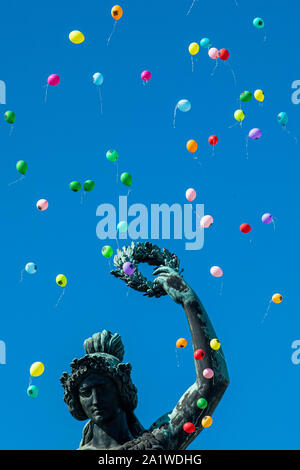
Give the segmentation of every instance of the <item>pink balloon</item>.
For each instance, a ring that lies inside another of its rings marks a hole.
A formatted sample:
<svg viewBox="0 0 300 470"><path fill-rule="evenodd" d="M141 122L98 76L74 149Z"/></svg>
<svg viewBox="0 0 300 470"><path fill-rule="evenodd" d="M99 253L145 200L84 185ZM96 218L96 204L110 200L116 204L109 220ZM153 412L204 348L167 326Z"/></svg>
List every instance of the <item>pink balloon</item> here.
<svg viewBox="0 0 300 470"><path fill-rule="evenodd" d="M196 197L196 192L193 188L189 188L188 190L187 188L186 195L186 199L190 202L192 202Z"/></svg>
<svg viewBox="0 0 300 470"><path fill-rule="evenodd" d="M52 86L56 86L60 82L60 78L57 74L53 74L48 77L48 84Z"/></svg>
<svg viewBox="0 0 300 470"><path fill-rule="evenodd" d="M209 228L213 223L213 217L210 215L205 215L207 216L203 216L200 221L200 226L203 228Z"/></svg>
<svg viewBox="0 0 300 470"><path fill-rule="evenodd" d="M219 54L219 53L218 49L217 49L213 47L214 48L210 48L208 51L208 54L211 59L217 59Z"/></svg>
<svg viewBox="0 0 300 470"><path fill-rule="evenodd" d="M211 379L214 375L214 371L212 369L208 368L207 368L203 370L203 377L207 379Z"/></svg>
<svg viewBox="0 0 300 470"><path fill-rule="evenodd" d="M141 76L142 80L147 81L149 81L151 78L151 72L147 70L146 70L142 72Z"/></svg>
<svg viewBox="0 0 300 470"><path fill-rule="evenodd" d="M48 207L48 201L44 199L41 199L37 202L36 207L41 211L45 211Z"/></svg>
<svg viewBox="0 0 300 470"><path fill-rule="evenodd" d="M213 266L210 268L210 272L212 276L217 277L221 277L223 276L223 272L221 268L218 266Z"/></svg>

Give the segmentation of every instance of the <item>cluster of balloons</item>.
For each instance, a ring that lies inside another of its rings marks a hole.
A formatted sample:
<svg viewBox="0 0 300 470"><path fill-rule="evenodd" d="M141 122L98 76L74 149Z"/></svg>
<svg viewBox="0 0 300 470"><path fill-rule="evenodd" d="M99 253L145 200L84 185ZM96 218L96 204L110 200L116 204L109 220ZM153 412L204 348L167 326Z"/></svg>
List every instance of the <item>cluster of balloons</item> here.
<svg viewBox="0 0 300 470"><path fill-rule="evenodd" d="M45 369L44 364L41 362L36 362L32 364L30 368L30 376L33 377L38 377L42 375ZM27 395L31 398L37 398L39 392L38 387L34 385L30 385L27 389Z"/></svg>
<svg viewBox="0 0 300 470"><path fill-rule="evenodd" d="M95 182L92 180L86 180L83 185L83 187L84 191L88 192L93 190L95 186ZM72 181L69 185L70 189L74 192L77 192L81 190L81 183L77 181Z"/></svg>

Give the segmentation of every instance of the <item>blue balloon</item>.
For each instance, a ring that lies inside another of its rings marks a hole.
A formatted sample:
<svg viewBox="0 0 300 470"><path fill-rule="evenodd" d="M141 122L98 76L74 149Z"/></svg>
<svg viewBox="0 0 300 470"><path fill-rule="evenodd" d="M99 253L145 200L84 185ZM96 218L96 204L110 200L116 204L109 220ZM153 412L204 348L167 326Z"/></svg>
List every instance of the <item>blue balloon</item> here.
<svg viewBox="0 0 300 470"><path fill-rule="evenodd" d="M177 107L180 111L184 112L188 112L191 108L191 104L188 100L184 99L182 99L177 103Z"/></svg>
<svg viewBox="0 0 300 470"><path fill-rule="evenodd" d="M99 86L103 84L104 78L102 74L100 73L95 73L93 76L93 83L97 86Z"/></svg>
<svg viewBox="0 0 300 470"><path fill-rule="evenodd" d="M34 385L32 385L28 387L27 391L27 395L31 398L36 398L38 395L38 388Z"/></svg>
<svg viewBox="0 0 300 470"><path fill-rule="evenodd" d="M213 45L212 44L209 38L203 38L202 40L201 38L200 45L201 47L205 48L209 48Z"/></svg>
<svg viewBox="0 0 300 470"><path fill-rule="evenodd" d="M286 112L282 112L278 114L277 118L279 123L284 126L287 124L288 120L288 116Z"/></svg>
<svg viewBox="0 0 300 470"><path fill-rule="evenodd" d="M32 262L30 262L26 264L25 268L26 272L30 274L34 274L37 270L37 265Z"/></svg>

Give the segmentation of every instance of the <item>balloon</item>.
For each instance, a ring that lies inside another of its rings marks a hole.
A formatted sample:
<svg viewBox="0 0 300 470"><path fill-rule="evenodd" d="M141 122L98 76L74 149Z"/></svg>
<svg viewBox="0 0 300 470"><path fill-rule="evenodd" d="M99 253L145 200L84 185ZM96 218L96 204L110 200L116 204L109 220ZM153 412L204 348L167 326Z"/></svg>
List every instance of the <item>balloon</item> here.
<svg viewBox="0 0 300 470"><path fill-rule="evenodd" d="M15 117L16 117L14 112L12 111L6 111L4 115L4 117L6 121L7 122L11 124L14 123L15 119Z"/></svg>
<svg viewBox="0 0 300 470"><path fill-rule="evenodd" d="M200 409L205 409L207 407L208 403L206 399L204 398L200 398L199 400L198 398L197 405Z"/></svg>
<svg viewBox="0 0 300 470"><path fill-rule="evenodd" d="M78 44L82 43L85 39L84 35L80 31L74 30L69 34L69 38L72 43L74 44Z"/></svg>
<svg viewBox="0 0 300 470"><path fill-rule="evenodd" d="M213 223L213 217L209 215L206 215L202 217L200 221L200 226L203 228L209 228Z"/></svg>
<svg viewBox="0 0 300 470"><path fill-rule="evenodd" d="M246 233L245 234L250 232L251 231L251 227L250 225L246 223L242 223L240 226L240 230L242 233Z"/></svg>
<svg viewBox="0 0 300 470"><path fill-rule="evenodd" d="M61 274L60 274L56 276L56 283L61 287L65 287L67 284L67 279L65 275Z"/></svg>
<svg viewBox="0 0 300 470"><path fill-rule="evenodd" d="M201 423L202 427L206 428L211 426L213 421L211 417L210 416L206 416L202 419Z"/></svg>
<svg viewBox="0 0 300 470"><path fill-rule="evenodd" d="M207 368L203 370L203 377L207 379L211 379L214 375L214 373L212 369L208 368Z"/></svg>
<svg viewBox="0 0 300 470"><path fill-rule="evenodd" d="M257 19L256 17L253 21L254 28L255 27L259 29L263 28L264 26L264 22L262 18L257 17Z"/></svg>
<svg viewBox="0 0 300 470"><path fill-rule="evenodd" d="M249 135L248 133L249 138L254 139L252 140L256 140L260 138L262 134L261 130L257 128L252 128L254 129L250 130Z"/></svg>
<svg viewBox="0 0 300 470"><path fill-rule="evenodd" d="M209 38L203 38L202 40L201 38L200 45L201 47L206 48L211 48L212 44Z"/></svg>
<svg viewBox="0 0 300 470"><path fill-rule="evenodd" d="M234 114L234 118L239 122L240 122L244 120L245 116L244 112L240 109L236 110Z"/></svg>
<svg viewBox="0 0 300 470"><path fill-rule="evenodd" d="M106 154L106 157L109 161L113 162L117 160L119 156L118 155L117 151L115 150L108 150Z"/></svg>
<svg viewBox="0 0 300 470"><path fill-rule="evenodd" d="M197 360L202 360L204 358L205 354L205 353L202 349L198 349L194 351L194 358Z"/></svg>
<svg viewBox="0 0 300 470"><path fill-rule="evenodd" d="M121 233L123 233L127 231L128 229L128 223L125 221L120 221L117 226L117 230Z"/></svg>
<svg viewBox="0 0 300 470"><path fill-rule="evenodd" d="M179 338L176 342L176 347L179 348L185 348L187 344L187 340L184 338Z"/></svg>
<svg viewBox="0 0 300 470"><path fill-rule="evenodd" d="M272 296L272 300L274 303L278 303L277 304L282 302L283 298L281 294L277 293Z"/></svg>
<svg viewBox="0 0 300 470"><path fill-rule="evenodd" d="M211 135L208 140L209 144L214 146L215 145L218 143L218 137L215 135Z"/></svg>
<svg viewBox="0 0 300 470"><path fill-rule="evenodd" d="M113 254L113 248L110 246L104 246L101 251L103 256L107 258L110 258Z"/></svg>
<svg viewBox="0 0 300 470"><path fill-rule="evenodd" d="M195 428L194 424L190 422L186 422L183 426L183 428L185 432L190 433L194 432L196 428Z"/></svg>
<svg viewBox="0 0 300 470"><path fill-rule="evenodd" d="M44 199L41 199L37 202L36 207L41 211L45 211L48 207L48 201Z"/></svg>
<svg viewBox="0 0 300 470"><path fill-rule="evenodd" d="M194 42L189 45L189 53L192 55L196 55L199 51L199 44L195 42Z"/></svg>
<svg viewBox="0 0 300 470"><path fill-rule="evenodd" d="M135 266L130 262L125 262L123 265L123 272L128 275L132 275L133 274L135 270Z"/></svg>
<svg viewBox="0 0 300 470"><path fill-rule="evenodd" d="M148 82L151 78L151 72L147 70L146 70L141 73L141 77L143 81Z"/></svg>
<svg viewBox="0 0 300 470"><path fill-rule="evenodd" d="M280 124L284 126L287 124L288 120L288 116L286 112L282 112L277 115L277 119Z"/></svg>
<svg viewBox="0 0 300 470"><path fill-rule="evenodd" d="M187 188L186 195L186 199L190 202L192 202L196 197L196 192L193 188L189 188L188 190Z"/></svg>
<svg viewBox="0 0 300 470"><path fill-rule="evenodd" d="M83 187L85 192L91 191L93 190L95 186L95 182L92 180L86 180L84 183Z"/></svg>
<svg viewBox="0 0 300 470"><path fill-rule="evenodd" d="M123 14L123 11L121 7L122 6L116 5L112 8L111 13L112 17L117 21L121 18Z"/></svg>
<svg viewBox="0 0 300 470"><path fill-rule="evenodd" d="M78 192L81 188L81 186L80 182L74 181L69 184L70 189L74 192Z"/></svg>
<svg viewBox="0 0 300 470"><path fill-rule="evenodd" d="M36 398L38 395L38 388L34 385L32 385L28 387L27 391L27 395L31 398Z"/></svg>
<svg viewBox="0 0 300 470"><path fill-rule="evenodd" d="M184 99L182 99L177 103L177 107L180 111L184 112L188 112L191 108L191 104L188 100Z"/></svg>
<svg viewBox="0 0 300 470"><path fill-rule="evenodd" d="M220 59L225 61L226 60L229 58L229 51L223 48L218 51L218 56Z"/></svg>
<svg viewBox="0 0 300 470"><path fill-rule="evenodd" d="M120 179L123 184L127 186L131 186L132 182L132 177L129 173L125 172L123 174L122 172Z"/></svg>
<svg viewBox="0 0 300 470"><path fill-rule="evenodd" d="M264 214L263 214L262 218L262 222L265 224L269 224L273 221L273 217L270 213L266 213Z"/></svg>
<svg viewBox="0 0 300 470"><path fill-rule="evenodd" d="M31 262L30 262L26 264L25 269L27 273L32 274L36 273L37 269L37 267L35 263Z"/></svg>
<svg viewBox="0 0 300 470"><path fill-rule="evenodd" d="M208 54L211 59L217 59L218 57L219 52L218 49L217 49L213 47L208 50Z"/></svg>
<svg viewBox="0 0 300 470"><path fill-rule="evenodd" d="M43 374L45 368L43 363L41 362L36 362L32 364L30 368L30 375L34 377L37 377Z"/></svg>
<svg viewBox="0 0 300 470"><path fill-rule="evenodd" d="M217 339L215 338L210 341L210 345L211 349L215 350L216 351L220 349L221 345L220 341Z"/></svg>
<svg viewBox="0 0 300 470"><path fill-rule="evenodd" d="M215 277L222 277L223 275L223 270L218 266L212 266L210 269L210 274Z"/></svg>
<svg viewBox="0 0 300 470"><path fill-rule="evenodd" d="M257 101L262 102L264 101L264 94L262 90L259 89L254 92L254 96Z"/></svg>
<svg viewBox="0 0 300 470"><path fill-rule="evenodd" d="M104 78L102 74L98 72L94 74L93 75L93 83L97 86L99 86L103 84Z"/></svg>
<svg viewBox="0 0 300 470"><path fill-rule="evenodd" d="M246 102L250 101L252 97L252 93L249 91L245 91L240 94L240 99L241 101Z"/></svg>
<svg viewBox="0 0 300 470"><path fill-rule="evenodd" d="M54 86L58 85L59 81L60 83L60 78L57 74L53 74L49 76L47 81L49 85Z"/></svg>
<svg viewBox="0 0 300 470"><path fill-rule="evenodd" d="M196 141L194 140L189 140L186 145L187 150L192 153L195 153L197 151L198 145Z"/></svg>
<svg viewBox="0 0 300 470"><path fill-rule="evenodd" d="M20 174L25 175L27 171L28 167L27 163L25 161L21 160L17 162L16 167L17 170Z"/></svg>

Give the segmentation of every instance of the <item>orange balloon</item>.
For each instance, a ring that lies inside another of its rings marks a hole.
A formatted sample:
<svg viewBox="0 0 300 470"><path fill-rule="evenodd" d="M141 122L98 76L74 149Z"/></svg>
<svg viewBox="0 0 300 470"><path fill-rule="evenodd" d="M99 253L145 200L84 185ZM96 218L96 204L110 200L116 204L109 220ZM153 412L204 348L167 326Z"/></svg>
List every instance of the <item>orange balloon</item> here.
<svg viewBox="0 0 300 470"><path fill-rule="evenodd" d="M187 343L187 340L184 338L179 338L176 343L176 347L178 348L182 348L186 347Z"/></svg>
<svg viewBox="0 0 300 470"><path fill-rule="evenodd" d="M112 8L111 13L112 17L116 20L118 20L122 17L123 13L122 7L118 5L116 5Z"/></svg>
<svg viewBox="0 0 300 470"><path fill-rule="evenodd" d="M189 140L186 145L187 150L192 153L195 153L197 151L198 145L196 141L194 140Z"/></svg>

